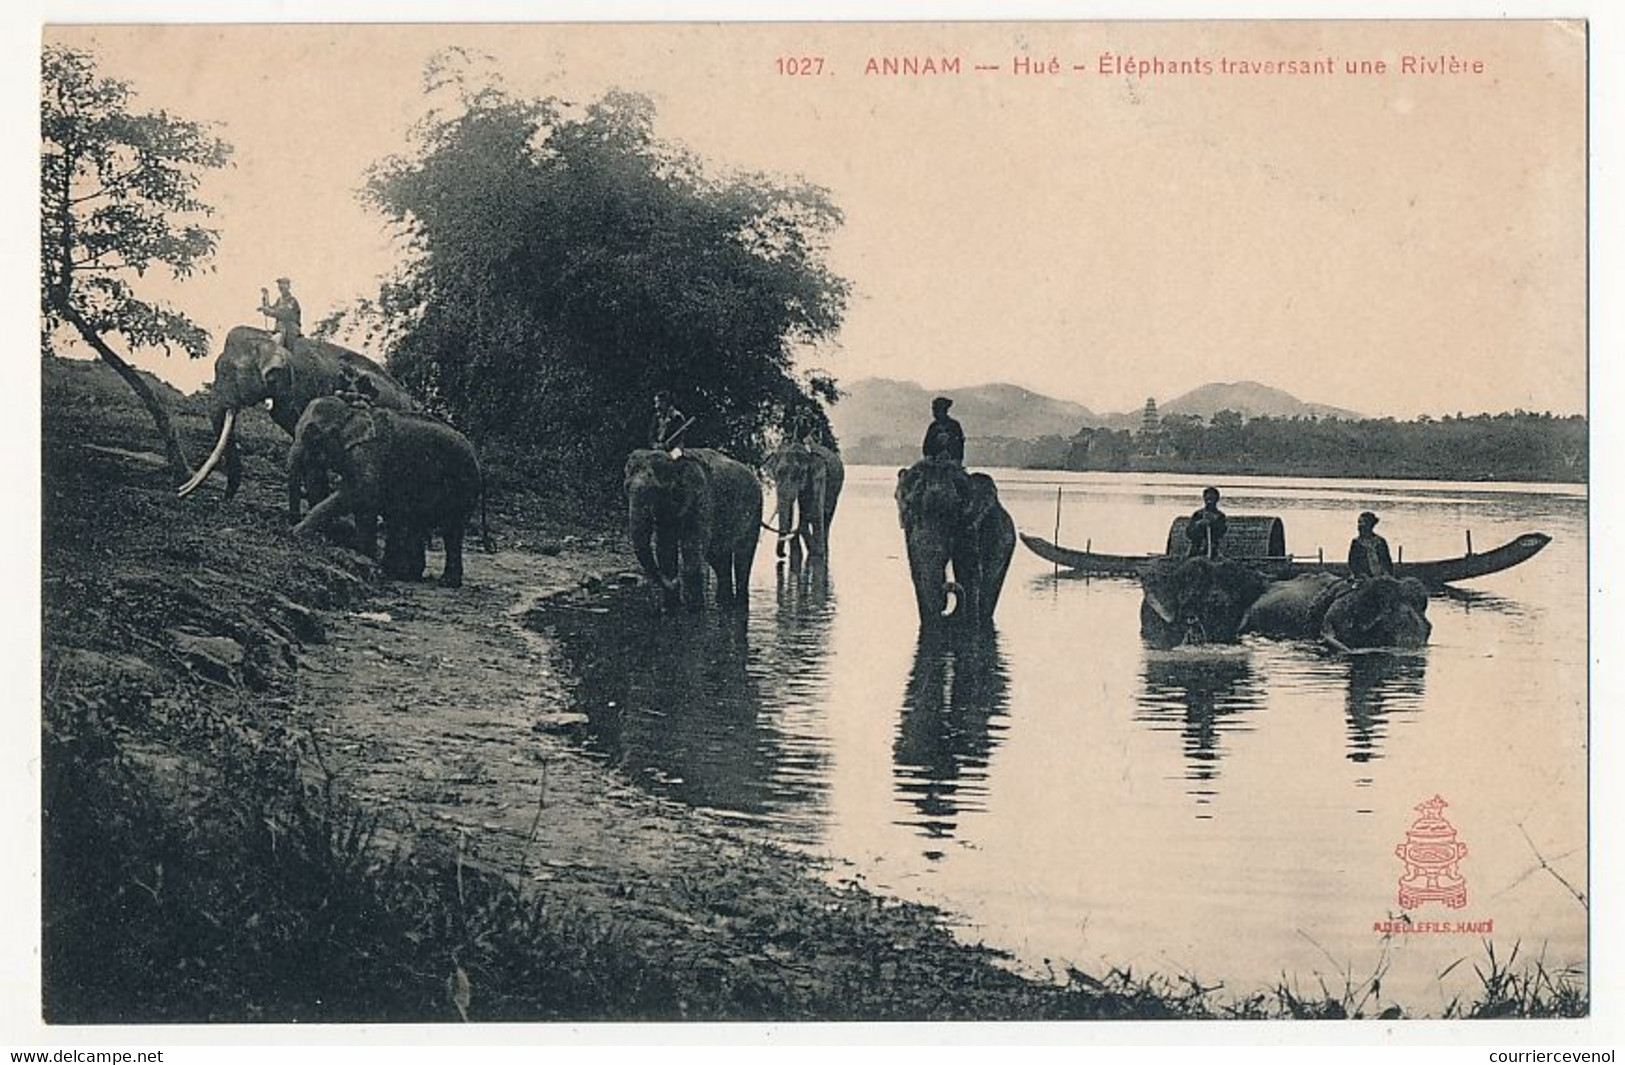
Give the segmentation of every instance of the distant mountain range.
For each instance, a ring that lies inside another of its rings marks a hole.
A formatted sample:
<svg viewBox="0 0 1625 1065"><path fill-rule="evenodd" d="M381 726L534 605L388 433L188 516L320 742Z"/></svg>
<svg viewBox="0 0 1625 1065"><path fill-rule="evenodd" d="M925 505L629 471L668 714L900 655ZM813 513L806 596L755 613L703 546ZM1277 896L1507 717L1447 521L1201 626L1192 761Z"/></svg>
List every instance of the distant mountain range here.
<svg viewBox="0 0 1625 1065"><path fill-rule="evenodd" d="M1080 404L1053 398L1014 385L999 383L935 392L915 383L881 378L865 378L843 385L843 399L830 409L831 424L844 448L856 448L864 452L891 452L917 449L931 415L931 399L943 393L955 400L951 412L965 427L968 435L1026 440L1049 436L1071 437L1083 428L1137 429L1141 425L1142 410L1110 414L1097 413ZM1219 410L1234 410L1246 416L1361 418L1361 414L1328 405L1304 402L1284 391L1251 381L1207 384L1159 405L1160 414L1196 414L1208 419Z"/></svg>

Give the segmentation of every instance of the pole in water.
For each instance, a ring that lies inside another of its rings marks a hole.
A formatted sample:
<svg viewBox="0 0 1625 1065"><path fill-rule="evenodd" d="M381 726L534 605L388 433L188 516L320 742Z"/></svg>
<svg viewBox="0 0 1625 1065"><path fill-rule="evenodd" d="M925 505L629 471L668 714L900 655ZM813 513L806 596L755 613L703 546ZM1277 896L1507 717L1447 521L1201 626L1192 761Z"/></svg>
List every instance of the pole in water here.
<svg viewBox="0 0 1625 1065"><path fill-rule="evenodd" d="M1058 484L1056 495L1056 508L1054 528L1054 538L1052 542L1059 548L1059 537L1061 518L1062 488ZM1058 577L1059 566L1058 558L1052 561L1052 576Z"/></svg>
<svg viewBox="0 0 1625 1065"><path fill-rule="evenodd" d="M1469 528L1466 532L1466 547L1467 555L1471 556L1473 552L1471 532Z"/></svg>

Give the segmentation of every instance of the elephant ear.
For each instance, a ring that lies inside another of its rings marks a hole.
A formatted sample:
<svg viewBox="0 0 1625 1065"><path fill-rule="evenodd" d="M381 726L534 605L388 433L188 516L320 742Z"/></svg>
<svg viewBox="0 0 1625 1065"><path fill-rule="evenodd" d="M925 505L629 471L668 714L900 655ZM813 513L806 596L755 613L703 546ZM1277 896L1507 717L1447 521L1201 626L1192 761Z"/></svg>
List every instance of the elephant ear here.
<svg viewBox="0 0 1625 1065"><path fill-rule="evenodd" d="M915 468L900 468L898 472L894 498L897 505L900 526L907 528L914 509L920 475Z"/></svg>
<svg viewBox="0 0 1625 1065"><path fill-rule="evenodd" d="M387 437L390 425L386 411L368 407L350 408L349 416L343 421L339 431L341 440L345 449L349 450Z"/></svg>
<svg viewBox="0 0 1625 1065"><path fill-rule="evenodd" d="M983 523L995 510L1000 504L995 483L989 475L978 473L969 476L966 500L965 519L967 527L974 530L980 528Z"/></svg>

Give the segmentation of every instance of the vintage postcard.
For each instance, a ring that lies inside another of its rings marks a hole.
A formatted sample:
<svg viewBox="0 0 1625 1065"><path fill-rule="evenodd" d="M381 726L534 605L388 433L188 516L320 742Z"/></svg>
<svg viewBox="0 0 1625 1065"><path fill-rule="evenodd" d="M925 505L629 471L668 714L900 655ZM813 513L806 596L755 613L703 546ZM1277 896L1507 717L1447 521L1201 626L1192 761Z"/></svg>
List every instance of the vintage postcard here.
<svg viewBox="0 0 1625 1065"><path fill-rule="evenodd" d="M1432 1020L1543 1019L1520 1038L1573 1040L1593 1016L1588 364L1588 23L1582 19L44 25L39 66L41 562L39 988L27 1011L56 1044L131 1025L252 1025L491 1024L517 1042L564 1022L1051 1021L1084 1040L1097 1020L1248 1024L1356 1018L1334 1038L1405 1040Z"/></svg>

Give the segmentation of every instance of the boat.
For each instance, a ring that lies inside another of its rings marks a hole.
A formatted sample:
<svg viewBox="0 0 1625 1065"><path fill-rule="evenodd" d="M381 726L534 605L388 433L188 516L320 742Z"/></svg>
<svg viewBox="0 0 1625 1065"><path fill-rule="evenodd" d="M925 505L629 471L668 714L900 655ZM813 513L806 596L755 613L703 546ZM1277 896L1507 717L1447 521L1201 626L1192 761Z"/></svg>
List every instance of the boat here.
<svg viewBox="0 0 1625 1065"><path fill-rule="evenodd" d="M1266 516L1236 516L1228 519L1224 557L1257 567L1273 580L1314 573L1348 574L1347 562L1294 556L1286 552L1284 527L1279 518ZM1531 531L1485 552L1473 552L1469 535L1467 554L1455 558L1395 563L1396 577L1416 577L1433 589L1507 570L1533 557L1550 542L1550 535ZM1164 554L1114 555L1065 547L1026 533L1019 534L1027 548L1045 560L1083 575L1138 577L1145 566L1159 559L1178 556L1174 548L1184 543L1184 526L1188 518L1181 517L1171 526Z"/></svg>

